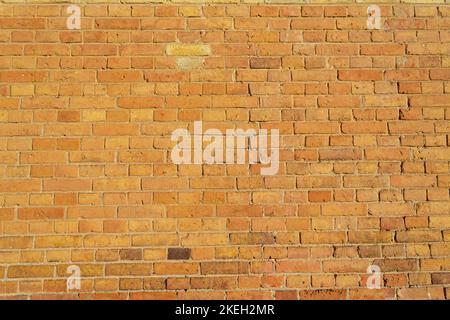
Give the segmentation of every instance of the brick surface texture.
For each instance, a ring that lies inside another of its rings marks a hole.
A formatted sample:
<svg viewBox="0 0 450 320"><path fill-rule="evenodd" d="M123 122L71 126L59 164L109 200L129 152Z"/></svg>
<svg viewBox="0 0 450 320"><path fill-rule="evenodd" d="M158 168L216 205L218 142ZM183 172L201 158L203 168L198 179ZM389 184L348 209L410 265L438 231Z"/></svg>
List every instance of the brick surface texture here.
<svg viewBox="0 0 450 320"><path fill-rule="evenodd" d="M0 2L0 298L47 298L194 299L201 298L234 299L445 299L450 297L450 6L443 1L381 1L381 30L367 30L367 3L304 1L276 1L265 3L183 1L168 3L97 3L77 2L81 9L81 30L66 29L68 3L8 1ZM263 128L280 130L280 168L275 176L260 175L261 164L174 164L171 160L171 132L178 128L190 128L201 119L204 128ZM65 287L71 264L81 268L81 289L71 291ZM367 268L376 264L381 270L381 289L366 288Z"/></svg>

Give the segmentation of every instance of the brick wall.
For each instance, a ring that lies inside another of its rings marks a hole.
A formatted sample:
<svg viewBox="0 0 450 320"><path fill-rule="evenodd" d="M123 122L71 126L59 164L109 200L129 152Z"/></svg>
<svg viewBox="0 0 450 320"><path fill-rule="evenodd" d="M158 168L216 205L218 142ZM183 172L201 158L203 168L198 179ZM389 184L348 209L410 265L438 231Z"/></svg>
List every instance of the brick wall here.
<svg viewBox="0 0 450 320"><path fill-rule="evenodd" d="M448 299L450 292L450 150L450 6L439 0L421 4L380 3L382 30L367 30L367 4L266 4L174 4L81 4L81 30L66 29L66 4L4 3L0 3L0 294L4 298L225 298L295 299L327 298ZM172 130L191 127L201 119L204 128L263 128L280 130L280 166L277 176L261 176L259 164L209 164L175 165L170 159ZM81 290L67 291L67 268L73 264L81 270ZM366 288L367 268L371 265L379 266L382 276L381 289Z"/></svg>

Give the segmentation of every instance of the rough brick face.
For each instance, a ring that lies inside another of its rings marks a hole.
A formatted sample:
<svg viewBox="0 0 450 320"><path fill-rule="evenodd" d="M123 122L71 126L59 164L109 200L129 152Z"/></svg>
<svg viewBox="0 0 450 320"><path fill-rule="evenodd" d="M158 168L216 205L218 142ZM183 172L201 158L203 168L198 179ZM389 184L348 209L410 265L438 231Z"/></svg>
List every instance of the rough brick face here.
<svg viewBox="0 0 450 320"><path fill-rule="evenodd" d="M67 3L4 0L0 2L0 298L80 298L165 299L207 298L226 299L445 299L450 297L450 9L443 1L381 1L381 30L367 30L367 3L309 1L226 1L206 5L190 0L167 3L81 1L81 30L66 29ZM192 129L195 121L202 121L204 129L278 129L280 133L280 164L276 176L261 176L259 164L174 164L171 159L171 133L178 128ZM67 268L73 264L81 269L81 290L67 290ZM377 264L382 275L381 289L367 289L368 266Z"/></svg>

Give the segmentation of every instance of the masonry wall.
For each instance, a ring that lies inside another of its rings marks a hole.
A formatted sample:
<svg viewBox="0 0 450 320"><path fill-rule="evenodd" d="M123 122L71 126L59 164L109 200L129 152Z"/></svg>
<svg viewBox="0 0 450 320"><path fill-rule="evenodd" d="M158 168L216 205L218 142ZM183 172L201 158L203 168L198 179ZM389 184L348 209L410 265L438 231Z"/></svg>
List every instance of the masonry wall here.
<svg viewBox="0 0 450 320"><path fill-rule="evenodd" d="M287 4L241 3L177 3L81 4L81 30L66 29L67 4L0 2L0 294L2 298L76 298L183 299L187 298L320 299L406 299L444 299L450 297L450 149L450 6L439 0L422 4L381 2L381 30L367 30L367 3L305 4L298 0ZM200 119L206 128L280 129L280 167L277 175L261 176L261 164L172 164L170 153L175 143L169 138L174 129L191 127ZM366 288L367 268L371 265L379 266L382 278L380 290ZM66 284L71 264L81 268L81 290L68 291Z"/></svg>

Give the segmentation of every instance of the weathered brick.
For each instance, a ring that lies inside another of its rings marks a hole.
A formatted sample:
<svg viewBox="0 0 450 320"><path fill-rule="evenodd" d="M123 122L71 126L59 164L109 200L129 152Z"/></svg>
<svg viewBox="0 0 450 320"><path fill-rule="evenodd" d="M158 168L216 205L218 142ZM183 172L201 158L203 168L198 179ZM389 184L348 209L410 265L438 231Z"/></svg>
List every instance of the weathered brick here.
<svg viewBox="0 0 450 320"><path fill-rule="evenodd" d="M206 56L210 54L211 52L209 45L201 44L181 44L175 43L173 44L168 44L166 47L166 52L168 56Z"/></svg>
<svg viewBox="0 0 450 320"><path fill-rule="evenodd" d="M448 299L448 270L450 250L449 145L449 9L440 1L408 1L400 6L391 1L381 5L382 30L367 30L367 5L349 1L325 6L323 0L312 0L300 6L287 0L211 3L196 3L180 0L173 4L83 3L81 30L66 30L66 4L41 2L30 4L7 1L0 6L0 271L2 298L162 299ZM202 121L205 129L280 129L279 170L274 176L260 176L261 163L227 164L173 164L171 133L177 129L192 129L194 121ZM67 266L78 264L83 278L81 292L66 292ZM381 290L365 289L367 266L377 264L383 274Z"/></svg>
<svg viewBox="0 0 450 320"><path fill-rule="evenodd" d="M185 260L190 259L191 255L191 250L188 248L169 248L168 251L168 259L171 260Z"/></svg>

